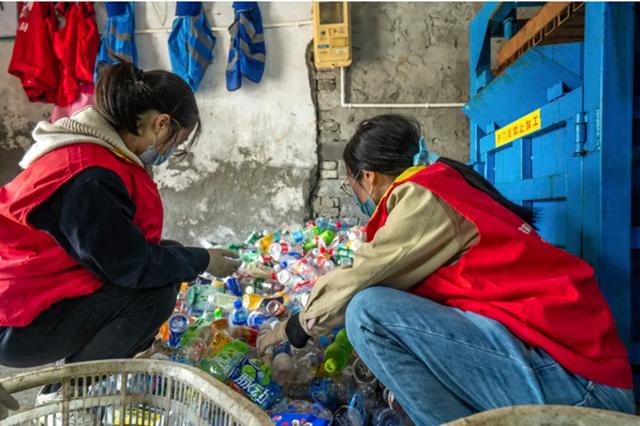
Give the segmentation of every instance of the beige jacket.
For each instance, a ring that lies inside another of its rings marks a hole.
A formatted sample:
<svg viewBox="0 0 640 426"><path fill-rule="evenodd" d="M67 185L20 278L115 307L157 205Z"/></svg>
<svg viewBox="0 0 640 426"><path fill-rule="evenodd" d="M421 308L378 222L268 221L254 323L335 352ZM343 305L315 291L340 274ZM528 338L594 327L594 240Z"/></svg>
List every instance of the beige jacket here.
<svg viewBox="0 0 640 426"><path fill-rule="evenodd" d="M397 186L391 193L387 202L388 217L384 226L380 228L372 241L364 244L354 255L353 267L340 267L321 277L314 287L304 311L300 315L301 326L309 336L316 336L327 334L335 327L343 325L346 308L352 297L361 290L376 285L380 285L402 290L408 290L423 280L439 268L456 262L465 251L478 240L478 235L476 227L425 187L411 182Z"/></svg>

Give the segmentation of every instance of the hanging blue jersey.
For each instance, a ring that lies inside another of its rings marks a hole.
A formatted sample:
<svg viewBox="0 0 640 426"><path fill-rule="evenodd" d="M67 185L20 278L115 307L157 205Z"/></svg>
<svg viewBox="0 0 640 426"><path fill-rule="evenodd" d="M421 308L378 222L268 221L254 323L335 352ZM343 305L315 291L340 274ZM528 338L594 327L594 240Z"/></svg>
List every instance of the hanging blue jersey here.
<svg viewBox="0 0 640 426"><path fill-rule="evenodd" d="M137 66L138 59L135 41L135 15L133 2L105 2L108 18L102 34L100 48L96 60L94 79L97 82L100 70L106 65L110 65L124 61L129 62Z"/></svg>
<svg viewBox="0 0 640 426"><path fill-rule="evenodd" d="M176 15L168 42L172 71L182 77L195 93L205 73L208 66L213 61L213 51L216 41L203 9L201 2L176 2Z"/></svg>
<svg viewBox="0 0 640 426"><path fill-rule="evenodd" d="M234 2L233 6L235 14L235 20L229 29L231 40L226 73L227 90L234 91L241 87L243 76L256 83L260 82L264 73L266 54L266 49L264 40L263 25L260 10L257 2Z"/></svg>

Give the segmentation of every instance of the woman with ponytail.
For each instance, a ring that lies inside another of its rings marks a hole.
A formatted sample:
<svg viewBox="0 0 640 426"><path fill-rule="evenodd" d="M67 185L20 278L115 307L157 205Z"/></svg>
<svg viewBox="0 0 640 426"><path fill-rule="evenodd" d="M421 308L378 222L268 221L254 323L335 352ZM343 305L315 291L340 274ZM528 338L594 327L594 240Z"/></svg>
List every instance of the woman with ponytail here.
<svg viewBox="0 0 640 426"><path fill-rule="evenodd" d="M128 63L119 63L103 70L96 87L96 104L53 124L41 121L33 132L34 143L20 163L24 170L11 182L0 189L0 364L12 367L31 367L61 360L71 362L131 357L149 348L159 328L173 311L180 282L191 280L206 270L217 276L225 276L234 272L238 265L233 253L216 249L208 250L162 241L163 208L159 193L147 170L189 147L197 137L200 127L199 111L192 90L179 76L162 70L144 72Z"/></svg>
<svg viewBox="0 0 640 426"><path fill-rule="evenodd" d="M535 231L532 212L506 199L490 183L472 169L456 161L431 155L426 149L419 124L413 119L396 115L381 115L361 123L343 152L348 176L343 186L369 219L366 229L367 242L355 252L353 266L338 268L318 279L303 311L258 338L258 349L261 354L285 339L295 347L303 347L308 339L329 334L334 327L346 325L349 340L366 365L395 396L416 425L435 425L497 407L525 404L557 404L585 406L632 413L634 409L631 373L628 356L590 266L579 258L545 242Z"/></svg>

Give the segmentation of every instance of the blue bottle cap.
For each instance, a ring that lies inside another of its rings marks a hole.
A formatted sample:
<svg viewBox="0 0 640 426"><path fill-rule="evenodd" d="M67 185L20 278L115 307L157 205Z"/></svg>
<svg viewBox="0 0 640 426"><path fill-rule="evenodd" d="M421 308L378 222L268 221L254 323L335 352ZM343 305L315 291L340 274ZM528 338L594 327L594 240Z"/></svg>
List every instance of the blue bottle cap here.
<svg viewBox="0 0 640 426"><path fill-rule="evenodd" d="M242 302L239 298L238 300L234 301L234 307L235 309L239 309L242 308Z"/></svg>

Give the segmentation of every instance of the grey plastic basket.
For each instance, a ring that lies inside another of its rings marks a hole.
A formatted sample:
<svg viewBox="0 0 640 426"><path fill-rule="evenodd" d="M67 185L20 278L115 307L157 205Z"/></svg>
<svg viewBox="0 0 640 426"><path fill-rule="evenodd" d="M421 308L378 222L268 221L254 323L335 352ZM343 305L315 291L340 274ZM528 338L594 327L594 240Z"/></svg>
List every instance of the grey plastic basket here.
<svg viewBox="0 0 640 426"><path fill-rule="evenodd" d="M22 373L0 380L3 386L12 394L32 390L38 390L44 385L61 383L61 397L55 401L31 407L23 407L1 422L1 426L24 425L90 425L199 426L265 425L272 424L269 417L254 404L204 372L191 367L166 361L146 360L108 360L47 367Z"/></svg>

